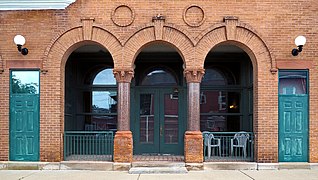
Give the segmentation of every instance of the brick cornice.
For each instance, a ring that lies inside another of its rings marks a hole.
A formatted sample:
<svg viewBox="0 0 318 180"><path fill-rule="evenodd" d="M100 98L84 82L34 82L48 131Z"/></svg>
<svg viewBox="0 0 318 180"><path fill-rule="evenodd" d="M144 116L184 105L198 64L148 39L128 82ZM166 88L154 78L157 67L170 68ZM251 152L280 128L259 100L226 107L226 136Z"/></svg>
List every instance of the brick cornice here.
<svg viewBox="0 0 318 180"><path fill-rule="evenodd" d="M185 69L184 72L184 74L186 78L187 83L200 83L205 72L205 70L203 69Z"/></svg>
<svg viewBox="0 0 318 180"><path fill-rule="evenodd" d="M117 81L117 82L121 82L124 83L122 82L130 83L132 79L134 76L134 71L131 69L114 69L113 72L115 77Z"/></svg>

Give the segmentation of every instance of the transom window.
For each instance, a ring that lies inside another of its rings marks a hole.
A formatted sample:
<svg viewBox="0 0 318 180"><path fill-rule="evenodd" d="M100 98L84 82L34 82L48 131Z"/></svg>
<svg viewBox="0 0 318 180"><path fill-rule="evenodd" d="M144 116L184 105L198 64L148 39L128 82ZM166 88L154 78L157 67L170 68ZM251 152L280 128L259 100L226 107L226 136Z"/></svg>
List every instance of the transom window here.
<svg viewBox="0 0 318 180"><path fill-rule="evenodd" d="M168 70L164 68L154 68L156 69L151 69L150 72L146 73L146 74L142 79L140 85L145 86L177 86L177 84L178 84L175 76Z"/></svg>

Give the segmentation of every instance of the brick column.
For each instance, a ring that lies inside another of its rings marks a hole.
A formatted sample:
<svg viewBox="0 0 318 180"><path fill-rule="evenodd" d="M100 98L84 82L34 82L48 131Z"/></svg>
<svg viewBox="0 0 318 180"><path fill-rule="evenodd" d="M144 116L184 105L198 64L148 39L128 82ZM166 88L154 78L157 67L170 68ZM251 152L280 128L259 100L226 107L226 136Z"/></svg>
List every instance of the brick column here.
<svg viewBox="0 0 318 180"><path fill-rule="evenodd" d="M118 91L117 99L118 105L117 103L118 120L117 131L115 135L114 142L114 162L127 163L132 162L133 152L133 142L132 133L130 130L130 83L134 73L133 70L124 70L114 69L114 74L117 81Z"/></svg>
<svg viewBox="0 0 318 180"><path fill-rule="evenodd" d="M187 81L188 87L188 108L187 131L185 132L184 143L185 143L184 147L185 163L203 163L203 141L202 134L200 130L200 105L199 101L200 95L200 83L202 78L204 74L204 69L185 69L184 73Z"/></svg>

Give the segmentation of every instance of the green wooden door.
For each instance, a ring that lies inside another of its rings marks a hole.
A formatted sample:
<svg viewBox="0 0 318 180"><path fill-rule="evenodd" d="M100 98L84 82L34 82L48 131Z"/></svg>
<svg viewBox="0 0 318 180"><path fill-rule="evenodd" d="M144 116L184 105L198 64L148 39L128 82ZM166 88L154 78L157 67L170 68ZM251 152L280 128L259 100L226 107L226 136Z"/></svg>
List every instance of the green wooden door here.
<svg viewBox="0 0 318 180"><path fill-rule="evenodd" d="M178 94L175 94L172 89L157 88L159 89L149 89L137 90L135 101L136 114L134 120L134 154L183 154L183 134L185 130L184 122L183 107L184 103L182 103L183 95L182 91L179 90Z"/></svg>
<svg viewBox="0 0 318 180"><path fill-rule="evenodd" d="M39 82L39 75L38 71L12 71L11 73L10 112L10 160L17 161L39 161Z"/></svg>
<svg viewBox="0 0 318 180"><path fill-rule="evenodd" d="M308 105L307 82L307 71L284 71L280 72L279 103L279 162L308 162Z"/></svg>

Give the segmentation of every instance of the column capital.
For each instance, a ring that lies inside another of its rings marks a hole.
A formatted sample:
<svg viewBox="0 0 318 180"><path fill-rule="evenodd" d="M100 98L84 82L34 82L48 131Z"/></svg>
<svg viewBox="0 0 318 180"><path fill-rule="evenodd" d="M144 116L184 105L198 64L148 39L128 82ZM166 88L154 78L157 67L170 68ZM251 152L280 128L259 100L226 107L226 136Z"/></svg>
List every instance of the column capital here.
<svg viewBox="0 0 318 180"><path fill-rule="evenodd" d="M186 78L187 83L200 83L205 72L205 70L203 69L185 69L184 72L184 74Z"/></svg>
<svg viewBox="0 0 318 180"><path fill-rule="evenodd" d="M130 83L132 79L134 76L134 70L132 69L115 69L114 68L113 73L115 77L117 82L120 82L124 83L122 82Z"/></svg>

